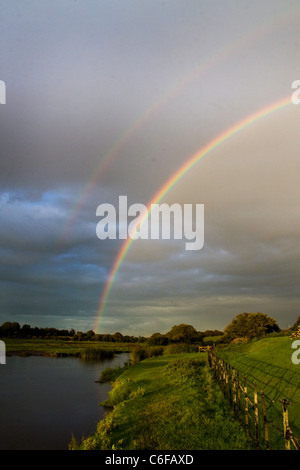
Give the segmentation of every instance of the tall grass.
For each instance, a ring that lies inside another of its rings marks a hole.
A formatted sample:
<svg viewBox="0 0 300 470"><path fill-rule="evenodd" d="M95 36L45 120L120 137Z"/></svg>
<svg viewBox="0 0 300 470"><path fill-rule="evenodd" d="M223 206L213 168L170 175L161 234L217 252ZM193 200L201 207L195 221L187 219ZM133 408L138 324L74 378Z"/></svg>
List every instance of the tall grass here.
<svg viewBox="0 0 300 470"><path fill-rule="evenodd" d="M114 352L110 350L106 350L97 348L88 348L84 350L83 350L80 355L81 359L86 360L99 360L110 359L114 357Z"/></svg>
<svg viewBox="0 0 300 470"><path fill-rule="evenodd" d="M108 367L102 371L100 378L98 382L100 383L104 383L113 382L130 366L130 362L125 362L124 366L119 366L115 368Z"/></svg>

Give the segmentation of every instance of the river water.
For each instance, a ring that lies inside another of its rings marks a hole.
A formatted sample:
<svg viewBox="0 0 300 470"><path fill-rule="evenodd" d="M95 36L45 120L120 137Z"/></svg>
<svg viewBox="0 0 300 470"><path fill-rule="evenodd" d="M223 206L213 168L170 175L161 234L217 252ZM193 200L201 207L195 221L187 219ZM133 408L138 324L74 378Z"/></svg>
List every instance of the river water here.
<svg viewBox="0 0 300 470"><path fill-rule="evenodd" d="M102 370L108 367L117 367L129 359L128 353L117 354L113 359L101 361L85 361L75 358L56 358L32 356L28 357L11 356L6 358L6 365L0 365L0 450L66 450L73 434L77 440L94 433L98 422L104 417L105 411L99 403L107 398L111 388L110 384L100 384L95 382L100 378Z"/></svg>

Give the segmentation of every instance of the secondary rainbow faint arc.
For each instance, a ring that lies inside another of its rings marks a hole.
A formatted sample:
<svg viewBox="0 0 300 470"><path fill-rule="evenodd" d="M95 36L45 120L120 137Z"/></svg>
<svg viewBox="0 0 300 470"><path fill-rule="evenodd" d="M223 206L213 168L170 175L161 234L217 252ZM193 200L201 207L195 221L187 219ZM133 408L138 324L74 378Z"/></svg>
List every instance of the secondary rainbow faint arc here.
<svg viewBox="0 0 300 470"><path fill-rule="evenodd" d="M141 223L148 218L151 211L151 205L159 203L173 187L194 165L198 163L200 159L207 155L226 141L250 125L279 110L291 104L291 96L289 96L261 109L240 121L220 134L215 138L209 142L196 153L191 156L166 182L157 192L148 204L147 207L147 211ZM132 238L128 237L123 244L115 260L110 272L102 295L98 311L94 330L97 332L101 318L113 284L119 269L134 240Z"/></svg>
<svg viewBox="0 0 300 470"><path fill-rule="evenodd" d="M259 26L256 30L251 30L237 42L231 42L225 45L222 49L211 56L204 62L197 66L191 72L180 79L153 104L140 115L118 138L109 149L100 163L94 170L90 177L88 182L84 188L80 193L71 211L71 214L62 228L57 244L64 240L68 233L77 213L87 197L91 190L105 170L135 136L142 127L161 109L169 102L189 83L214 66L219 64L234 53L242 49L247 45L252 44L265 35L269 33L286 21L288 21L295 16L300 8L298 5L286 11L284 15L270 16L268 22Z"/></svg>

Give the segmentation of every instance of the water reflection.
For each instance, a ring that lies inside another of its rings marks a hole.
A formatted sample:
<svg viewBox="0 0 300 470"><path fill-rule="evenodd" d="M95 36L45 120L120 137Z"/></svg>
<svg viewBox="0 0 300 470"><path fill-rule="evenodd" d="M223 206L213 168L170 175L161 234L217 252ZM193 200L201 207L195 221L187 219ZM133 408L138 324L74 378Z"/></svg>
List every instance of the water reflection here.
<svg viewBox="0 0 300 470"><path fill-rule="evenodd" d="M111 386L108 384L100 384L96 382L99 378L103 369L124 364L130 358L127 353L117 355L112 359L101 361L84 361L73 358L25 357L12 356L6 358L6 365L0 365L0 414L1 418L0 435L0 450L46 449L59 450L67 449L73 433L77 440L92 434L95 430L99 420L103 418L105 411L99 403L106 399Z"/></svg>

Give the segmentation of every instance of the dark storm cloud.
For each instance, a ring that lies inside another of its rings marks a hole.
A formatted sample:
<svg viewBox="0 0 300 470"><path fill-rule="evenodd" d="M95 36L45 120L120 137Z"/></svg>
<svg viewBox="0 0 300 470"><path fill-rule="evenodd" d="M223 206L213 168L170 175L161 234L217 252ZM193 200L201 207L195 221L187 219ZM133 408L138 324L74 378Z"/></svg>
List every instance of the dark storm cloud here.
<svg viewBox="0 0 300 470"><path fill-rule="evenodd" d="M287 95L293 80L298 79L299 5L294 1L262 2L206 2L173 0L164 2L116 1L14 1L1 3L1 78L7 86L7 104L0 107L1 172L0 223L1 284L0 321L13 320L44 326L73 327L83 330L93 327L102 294L122 242L118 240L100 241L96 236L96 207L103 202L117 205L119 195L127 195L130 202L147 203L177 168L211 139L246 116ZM297 309L299 266L298 179L299 164L298 145L299 112L295 107L241 135L206 159L185 177L168 196L170 202L205 203L205 246L200 252L186 253L182 242L133 243L119 271L103 315L101 328L107 331L126 330L141 334L170 329L173 323L185 320L201 329L224 327L233 315L247 309L266 310L285 323L287 317L291 323Z"/></svg>

